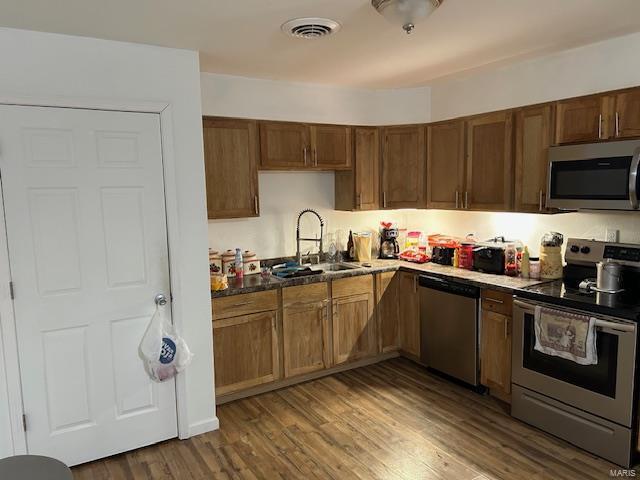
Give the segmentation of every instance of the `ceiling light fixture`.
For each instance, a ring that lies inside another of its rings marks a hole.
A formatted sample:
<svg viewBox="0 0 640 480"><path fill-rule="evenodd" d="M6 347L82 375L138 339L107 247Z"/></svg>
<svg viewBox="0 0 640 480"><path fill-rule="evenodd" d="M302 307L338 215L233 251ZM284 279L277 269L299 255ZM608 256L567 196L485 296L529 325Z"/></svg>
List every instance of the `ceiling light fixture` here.
<svg viewBox="0 0 640 480"><path fill-rule="evenodd" d="M408 34L412 33L415 27L414 22L421 18L427 17L437 9L441 4L443 0L371 0L372 6L382 15L390 21L394 23L401 23L404 31Z"/></svg>

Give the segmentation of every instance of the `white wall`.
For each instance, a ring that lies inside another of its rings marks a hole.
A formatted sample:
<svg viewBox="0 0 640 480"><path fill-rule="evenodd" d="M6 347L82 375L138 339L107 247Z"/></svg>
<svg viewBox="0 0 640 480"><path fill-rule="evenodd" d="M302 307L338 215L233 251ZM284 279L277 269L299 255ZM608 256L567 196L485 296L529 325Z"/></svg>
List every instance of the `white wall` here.
<svg viewBox="0 0 640 480"><path fill-rule="evenodd" d="M462 74L443 78L431 83L431 117L433 121L549 101L633 86L640 86L640 32L581 47L503 66L487 67Z"/></svg>
<svg viewBox="0 0 640 480"><path fill-rule="evenodd" d="M209 74L201 74L203 114L236 117L277 120L372 125L428 122L430 111L430 88L398 90L369 90L294 83ZM254 250L261 259L295 254L295 223L297 215L302 208L316 208L327 221L326 232L337 233L343 244L350 227L356 231L376 230L380 220L404 221L404 213L398 212L347 213L334 211L334 173L259 172L259 180L261 216L257 218L209 221L210 247L220 251L237 247ZM308 225L302 224L306 232L313 233L314 224L310 220Z"/></svg>
<svg viewBox="0 0 640 480"><path fill-rule="evenodd" d="M141 101L170 102L172 111L171 129L174 154L180 167L176 169L177 192L168 192L168 197L177 199L180 237L179 250L173 252L180 270L171 274L181 283L183 295L176 299L178 311L182 312L183 334L195 354L193 362L180 381L185 382L187 395L185 408L190 432L194 433L216 427L213 381L209 285L207 263L207 240L201 124L200 79L197 53L193 52L84 38L5 29L0 29L0 63L2 67L0 78L0 101L7 98L81 98L91 102L112 101L137 103ZM0 458L11 453L9 430L4 423L7 401L3 386L5 378L0 378Z"/></svg>
<svg viewBox="0 0 640 480"><path fill-rule="evenodd" d="M442 79L431 83L432 120L439 120L548 101L632 86L640 86L640 32L583 47L503 66L489 67ZM640 213L603 213L583 212L551 216L531 214L423 211L410 214L407 219L410 227L459 235L476 232L481 239L503 234L522 239L537 252L540 236L547 231L559 231L568 236L604 239L606 227L620 229L620 241L640 244Z"/></svg>

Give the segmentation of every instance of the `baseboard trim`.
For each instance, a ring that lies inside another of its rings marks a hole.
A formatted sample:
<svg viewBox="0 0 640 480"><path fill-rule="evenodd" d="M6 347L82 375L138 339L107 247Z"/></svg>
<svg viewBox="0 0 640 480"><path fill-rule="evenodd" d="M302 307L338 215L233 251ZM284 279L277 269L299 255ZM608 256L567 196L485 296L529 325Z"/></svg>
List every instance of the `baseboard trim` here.
<svg viewBox="0 0 640 480"><path fill-rule="evenodd" d="M281 380L256 386L251 388L230 393L223 395L216 396L216 403L219 405L240 399L283 388L308 381L331 375L337 373L377 363L393 358L399 357L400 353L396 350L387 352L373 357L366 358L356 361L346 363L326 369Z"/></svg>
<svg viewBox="0 0 640 480"><path fill-rule="evenodd" d="M188 435L185 437L180 436L180 439L184 439L188 438L205 433L213 431L218 430L220 425L218 417L214 417L209 419L203 420L189 425L188 430Z"/></svg>

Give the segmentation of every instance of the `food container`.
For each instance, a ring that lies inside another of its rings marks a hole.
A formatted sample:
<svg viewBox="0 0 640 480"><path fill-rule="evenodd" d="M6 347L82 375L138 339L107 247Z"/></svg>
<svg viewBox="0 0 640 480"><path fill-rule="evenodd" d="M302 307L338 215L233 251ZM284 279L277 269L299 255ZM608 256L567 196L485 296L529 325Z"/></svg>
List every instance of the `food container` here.
<svg viewBox="0 0 640 480"><path fill-rule="evenodd" d="M243 252L243 258L244 274L246 275L257 274L261 272L260 266L260 262L254 252L247 250Z"/></svg>
<svg viewBox="0 0 640 480"><path fill-rule="evenodd" d="M210 276L211 291L217 291L224 290L228 288L228 280L227 275L219 273L218 274L214 274Z"/></svg>
<svg viewBox="0 0 640 480"><path fill-rule="evenodd" d="M209 255L210 273L211 275L218 274L222 273L222 257L219 252L209 249Z"/></svg>
<svg viewBox="0 0 640 480"><path fill-rule="evenodd" d="M540 261L538 257L530 257L529 278L537 280L541 279L540 278L541 273L540 270Z"/></svg>
<svg viewBox="0 0 640 480"><path fill-rule="evenodd" d="M540 248L540 279L561 279L563 274L563 269L561 251L561 246L548 246L542 245Z"/></svg>
<svg viewBox="0 0 640 480"><path fill-rule="evenodd" d="M432 250L431 262L436 263L442 265L446 265L450 266L453 265L453 259L456 248L439 246L435 246Z"/></svg>
<svg viewBox="0 0 640 480"><path fill-rule="evenodd" d="M473 251L476 245L463 243L460 247L458 251L459 256L458 259L458 267L461 268L471 270L473 269Z"/></svg>
<svg viewBox="0 0 640 480"><path fill-rule="evenodd" d="M371 233L359 233L353 235L354 241L354 247L356 260L359 262L367 262L371 261Z"/></svg>
<svg viewBox="0 0 640 480"><path fill-rule="evenodd" d="M597 263L597 282L596 286L599 292L604 293L617 293L623 290L622 285L622 264L608 259L606 261Z"/></svg>
<svg viewBox="0 0 640 480"><path fill-rule="evenodd" d="M417 231L412 231L407 233L405 248L408 249L413 249L417 251L420 243L421 236L421 232Z"/></svg>
<svg viewBox="0 0 640 480"><path fill-rule="evenodd" d="M222 256L223 273L227 275L230 279L231 278L235 277L235 250L226 250Z"/></svg>

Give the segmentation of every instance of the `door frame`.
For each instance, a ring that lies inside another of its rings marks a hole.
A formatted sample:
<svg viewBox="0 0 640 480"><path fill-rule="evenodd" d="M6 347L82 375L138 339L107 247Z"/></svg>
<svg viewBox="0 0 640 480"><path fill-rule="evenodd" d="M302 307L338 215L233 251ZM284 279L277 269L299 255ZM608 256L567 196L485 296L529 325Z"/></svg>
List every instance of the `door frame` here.
<svg viewBox="0 0 640 480"><path fill-rule="evenodd" d="M183 289L180 280L179 244L181 240L178 220L176 160L173 143L173 114L171 101L149 101L139 100L123 101L104 99L65 97L14 97L0 96L0 106L15 106L115 111L158 114L160 119L160 132L164 182L164 192L168 245L172 316L173 323L178 331L182 330L184 317L181 301ZM28 454L26 435L22 421L24 412L14 309L9 289L11 279L2 187L0 182L0 362L4 359L8 402L11 427L10 434L13 451L13 455ZM190 437L193 432L189 427L187 411L187 389L184 375L177 375L175 379L178 437L182 439ZM3 379L3 372L0 364L0 383Z"/></svg>

